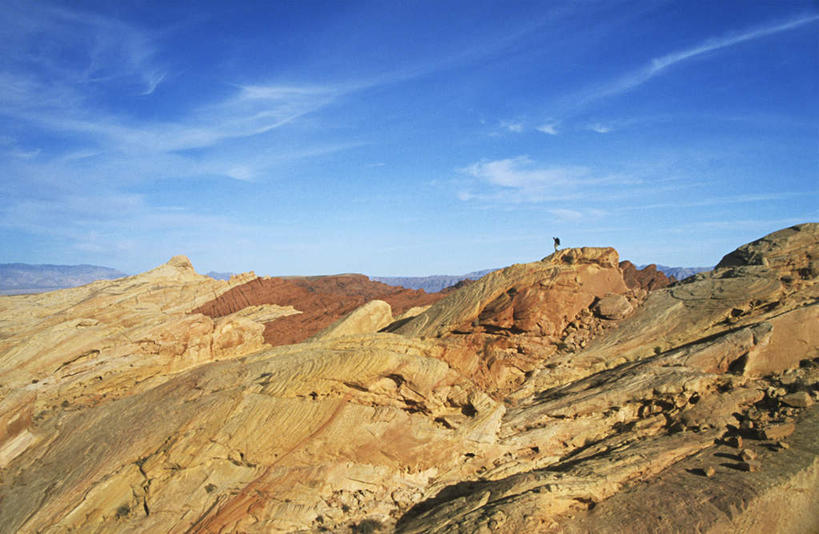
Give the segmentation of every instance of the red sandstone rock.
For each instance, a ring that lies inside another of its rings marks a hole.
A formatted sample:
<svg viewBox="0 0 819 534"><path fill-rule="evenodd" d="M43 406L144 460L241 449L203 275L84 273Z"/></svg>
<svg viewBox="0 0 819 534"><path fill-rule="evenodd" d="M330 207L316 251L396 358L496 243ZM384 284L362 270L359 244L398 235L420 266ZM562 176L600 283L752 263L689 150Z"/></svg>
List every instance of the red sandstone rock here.
<svg viewBox="0 0 819 534"><path fill-rule="evenodd" d="M193 310L192 313L200 313L215 318L239 311L245 307L266 304L276 304L282 306L292 306L303 313L279 318L265 324L264 340L274 346L296 343L304 341L367 302L376 299L387 302L396 316L415 306L429 305L443 298L443 294L428 294L421 290L411 290L372 281L360 273L328 276L281 278L257 278L234 288L215 299Z"/></svg>
<svg viewBox="0 0 819 534"><path fill-rule="evenodd" d="M634 264L627 260L619 262L619 266L623 274L623 278L627 286L632 289L640 288L649 291L665 287L675 281L673 277L669 278L662 272L657 270L656 264L648 265L639 271Z"/></svg>

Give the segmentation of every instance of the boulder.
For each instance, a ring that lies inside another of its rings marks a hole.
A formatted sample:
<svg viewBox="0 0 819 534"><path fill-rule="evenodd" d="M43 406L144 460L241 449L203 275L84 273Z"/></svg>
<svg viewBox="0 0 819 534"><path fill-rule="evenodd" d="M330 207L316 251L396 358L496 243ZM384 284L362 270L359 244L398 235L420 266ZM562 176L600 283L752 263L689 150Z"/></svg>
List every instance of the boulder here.
<svg viewBox="0 0 819 534"><path fill-rule="evenodd" d="M596 315L604 319L613 320L623 319L633 311L633 307L623 295L611 294L602 298L593 305L593 310Z"/></svg>

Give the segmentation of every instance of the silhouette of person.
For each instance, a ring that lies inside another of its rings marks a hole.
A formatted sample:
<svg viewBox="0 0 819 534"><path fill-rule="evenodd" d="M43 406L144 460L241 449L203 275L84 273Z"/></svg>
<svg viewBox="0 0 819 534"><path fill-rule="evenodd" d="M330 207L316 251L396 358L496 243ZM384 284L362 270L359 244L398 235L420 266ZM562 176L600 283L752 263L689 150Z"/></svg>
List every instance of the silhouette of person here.
<svg viewBox="0 0 819 534"><path fill-rule="evenodd" d="M557 251L561 243L560 244L560 239L557 237L553 237L554 243L554 247L555 251Z"/></svg>

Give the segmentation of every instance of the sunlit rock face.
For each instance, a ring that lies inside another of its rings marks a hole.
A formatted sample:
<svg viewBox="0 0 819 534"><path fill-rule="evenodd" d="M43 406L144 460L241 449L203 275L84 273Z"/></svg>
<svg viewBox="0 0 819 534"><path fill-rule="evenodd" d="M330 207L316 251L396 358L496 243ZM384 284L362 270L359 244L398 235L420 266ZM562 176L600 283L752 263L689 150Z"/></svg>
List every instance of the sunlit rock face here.
<svg viewBox="0 0 819 534"><path fill-rule="evenodd" d="M508 267L429 302L377 300L357 279L329 281L358 299L355 307L299 337L300 343L272 347L265 337L269 325L310 312L282 300L275 302L252 273L221 282L197 274L184 256L138 276L44 294L0 298L0 532L564 532L689 531L694 524L703 532L810 532L819 529L815 508L819 492L819 345L818 224L804 224L777 232L729 253L715 270L666 287L645 288L626 281L615 250L608 248L565 249L537 262Z"/></svg>
<svg viewBox="0 0 819 534"><path fill-rule="evenodd" d="M193 310L213 318L223 317L240 311L252 306L265 305L290 306L299 312L285 316L272 317L264 321L265 328L263 333L266 343L276 346L302 342L321 332L366 303L376 299L385 301L391 308L390 312L400 316L413 307L429 305L443 298L442 294L428 294L421 290L413 290L396 287L373 281L361 274L345 274L325 276L278 278L272 277L254 278L225 292Z"/></svg>

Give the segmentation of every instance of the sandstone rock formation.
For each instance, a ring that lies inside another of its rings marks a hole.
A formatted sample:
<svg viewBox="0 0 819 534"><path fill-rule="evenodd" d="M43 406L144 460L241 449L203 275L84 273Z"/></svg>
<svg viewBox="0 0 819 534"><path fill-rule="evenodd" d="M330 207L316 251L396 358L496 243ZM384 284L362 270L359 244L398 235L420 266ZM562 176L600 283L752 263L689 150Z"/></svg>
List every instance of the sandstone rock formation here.
<svg viewBox="0 0 819 534"><path fill-rule="evenodd" d="M320 332L365 303L374 299L383 300L389 304L394 314L399 315L413 307L430 304L440 299L442 295L428 294L421 290L409 290L371 281L364 275L349 274L344 275L280 278L255 278L242 285L233 288L211 301L204 303L192 311L216 318L225 316L249 306L269 304L280 306L291 306L301 313L265 323L264 339L267 343L274 346L301 342Z"/></svg>
<svg viewBox="0 0 819 534"><path fill-rule="evenodd" d="M377 332L391 324L393 322L392 311L389 304L380 300L373 300L358 308L312 338L313 340L324 339Z"/></svg>
<svg viewBox="0 0 819 534"><path fill-rule="evenodd" d="M640 288L649 291L665 287L677 280L672 277L668 277L665 273L659 271L655 264L648 265L642 269L638 269L634 264L629 261L621 261L619 266L623 274L624 281L629 288Z"/></svg>
<svg viewBox="0 0 819 534"><path fill-rule="evenodd" d="M806 224L778 232L729 254L715 270L655 291L627 287L613 248L564 249L538 262L513 266L490 274L374 333L398 307L375 302L363 307L311 341L274 348L262 344L262 323L278 313L291 314L270 324L308 314L292 302L268 302L250 289L292 287L282 282L254 282L251 275L224 283L198 276L181 257L144 275L38 296L0 298L0 532L678 532L811 532L819 529L816 505L819 494L819 322L819 286L814 262L819 252L819 224ZM623 313L601 312L610 304Z"/></svg>

